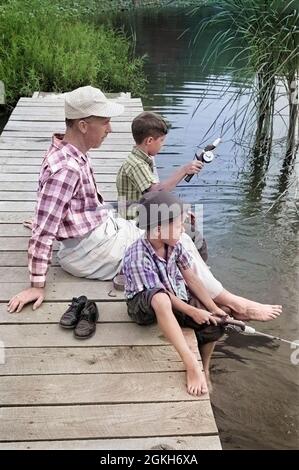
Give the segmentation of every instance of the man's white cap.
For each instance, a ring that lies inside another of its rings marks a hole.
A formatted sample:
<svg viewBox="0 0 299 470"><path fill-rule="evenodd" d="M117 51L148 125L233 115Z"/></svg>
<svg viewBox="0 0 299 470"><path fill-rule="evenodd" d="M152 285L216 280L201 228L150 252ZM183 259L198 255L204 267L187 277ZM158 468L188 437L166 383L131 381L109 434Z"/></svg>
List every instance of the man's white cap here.
<svg viewBox="0 0 299 470"><path fill-rule="evenodd" d="M65 117L69 119L81 119L89 116L110 117L118 116L124 112L124 105L108 100L101 90L90 86L83 86L65 94Z"/></svg>

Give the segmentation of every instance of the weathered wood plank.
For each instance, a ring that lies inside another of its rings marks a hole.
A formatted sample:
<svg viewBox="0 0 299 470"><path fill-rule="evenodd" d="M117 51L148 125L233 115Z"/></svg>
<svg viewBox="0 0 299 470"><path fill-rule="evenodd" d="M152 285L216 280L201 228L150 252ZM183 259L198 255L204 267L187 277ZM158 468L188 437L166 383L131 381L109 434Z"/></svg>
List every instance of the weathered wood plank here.
<svg viewBox="0 0 299 470"><path fill-rule="evenodd" d="M27 237L1 237L0 240L0 252L13 251L27 251L29 238L30 234L30 230L28 229L27 233ZM60 243L55 240L53 246L53 250L56 251L59 249L59 244ZM1 206L1 202L0 200L0 204Z"/></svg>
<svg viewBox="0 0 299 470"><path fill-rule="evenodd" d="M28 441L9 443L0 443L0 450L168 450L221 450L222 448L218 435L212 435L210 436L181 436L171 437L167 436L151 438L120 439L88 440L54 441L28 442Z"/></svg>
<svg viewBox="0 0 299 470"><path fill-rule="evenodd" d="M58 95L52 95L50 96L40 96L36 98L32 97L21 97L17 104L18 107L23 104L29 103L29 105L36 104L43 105L41 106L46 106L50 104L55 104L59 103L60 106L64 106L64 96L60 94ZM117 103L121 103L125 105L129 105L142 104L141 98L114 97L110 99ZM106 95L109 96L109 94Z"/></svg>
<svg viewBox="0 0 299 470"><path fill-rule="evenodd" d="M11 314L7 312L7 303L0 303L0 324L29 324L36 323L34 324L54 323L58 323L62 315L68 307L68 302L57 302L53 303L45 301L34 313L32 310L32 306L26 306L20 314ZM124 300L118 301L105 301L97 303L100 315L99 322L131 322L130 318L127 313L127 308ZM82 280L81 281L90 282L87 280Z"/></svg>
<svg viewBox="0 0 299 470"><path fill-rule="evenodd" d="M41 440L65 439L66 435L70 439L137 437L165 436L210 434L217 432L212 410L208 400L198 401L167 403L168 402L158 403L122 404L104 405L58 406L24 407L2 408L1 415L0 441Z"/></svg>
<svg viewBox="0 0 299 470"><path fill-rule="evenodd" d="M6 224L0 223L0 237L26 237L30 236L30 230L22 225L21 223L17 224ZM19 194L23 194L23 197L27 193L21 193ZM25 197L24 197L24 201L27 198Z"/></svg>
<svg viewBox="0 0 299 470"><path fill-rule="evenodd" d="M14 165L0 162L1 173L4 179L6 174L28 174L32 175L34 174L39 175L41 167L41 165L27 165L23 164L22 166L18 165ZM93 169L95 174L104 175L112 175L116 176L119 169L122 161L118 160L118 164L112 166L108 165L97 164L93 164Z"/></svg>
<svg viewBox="0 0 299 470"><path fill-rule="evenodd" d="M13 189L17 192L36 191L38 186L38 182L37 179L34 183L34 181L20 181L14 182ZM111 183L99 182L98 187L99 192L107 192L116 191L116 186L111 185ZM5 181L1 181L0 184L0 190L3 191L10 191L12 190L12 186L11 182Z"/></svg>
<svg viewBox="0 0 299 470"><path fill-rule="evenodd" d="M7 348L5 351L5 363L0 365L0 376L23 375L32 375L37 374L41 375L54 374L88 374L144 372L157 372L184 371L185 368L174 348L170 345L162 346L134 346L129 346L72 347L44 348Z"/></svg>
<svg viewBox="0 0 299 470"><path fill-rule="evenodd" d="M62 123L65 119L64 108L54 108L53 110L49 107L47 111L40 112L40 108L34 107L26 107L13 112L10 116L10 121L20 121L24 122L28 121L33 122L57 122ZM142 111L142 107L138 107L140 108L132 111L127 110L121 115L111 119L111 123L124 122L130 122Z"/></svg>
<svg viewBox="0 0 299 470"><path fill-rule="evenodd" d="M41 166L42 160L42 154L38 157L22 157L16 158L11 156L7 157L0 157L0 167L3 165L14 165L33 166L37 165ZM111 158L94 157L91 159L93 166L100 166L107 165L111 167L119 168L123 160L126 158L127 154L122 158L117 158L117 159L110 157Z"/></svg>
<svg viewBox="0 0 299 470"><path fill-rule="evenodd" d="M22 174L10 173L0 173L0 181L4 181L5 182L9 181L13 182L18 181L38 181L38 174L40 173L36 172L38 173L25 174L27 173ZM116 174L104 175L106 174L100 174L96 173L95 176L96 182L101 183L101 182L108 183L106 182L115 183L116 179Z"/></svg>
<svg viewBox="0 0 299 470"><path fill-rule="evenodd" d="M23 161L32 158L38 159L37 163L41 163L44 155L44 152L40 150L28 150L4 149L0 149L0 158L6 158L8 159L18 157L22 159ZM128 156L128 152L124 151L115 151L111 152L108 150L102 150L101 148L92 150L88 153L92 161L106 159L113 161L119 159L123 160Z"/></svg>
<svg viewBox="0 0 299 470"><path fill-rule="evenodd" d="M15 138L0 138L0 151L3 150L7 151L14 150L21 150L19 151L28 150L38 150L42 153L46 151L49 147L51 143L51 139L46 138L42 138L37 140L33 140L21 138L17 139ZM113 152L130 152L134 143L135 142L128 140L124 141L116 140L108 145L104 143L101 148L103 153L109 151L112 159L113 157Z"/></svg>
<svg viewBox="0 0 299 470"><path fill-rule="evenodd" d="M63 301L67 301L75 296L81 295L85 295L89 298L97 301L104 300L122 300L124 297L121 291L113 291L113 298L109 294L113 286L111 281L105 281L91 280L87 283L83 283L81 278L73 277L73 282L61 282L47 283L46 290L46 297L48 301L55 301L59 300ZM9 300L15 293L16 289L20 290L28 287L28 283L24 282L15 284L2 282L1 284L0 301L5 302Z"/></svg>
<svg viewBox="0 0 299 470"><path fill-rule="evenodd" d="M148 373L133 373L117 374L44 375L9 377L1 377L0 384L0 406L47 405L101 404L124 403L172 402L181 401L194 401L194 397L187 394L185 372L167 372L160 374L146 372ZM208 400L210 396L207 394L197 397L198 402Z"/></svg>
<svg viewBox="0 0 299 470"><path fill-rule="evenodd" d="M26 347L83 347L82 342L74 337L72 331L63 329L59 325L49 324L31 324L17 325L1 325L1 339L7 348ZM121 323L117 328L114 324L104 323L100 323L97 328L95 335L84 342L84 347L95 346L124 346L139 345L143 346L148 345L162 345L169 344L168 340L164 337L158 329L157 325L153 325L144 327L131 323ZM85 292L79 292L80 295Z"/></svg>
<svg viewBox="0 0 299 470"><path fill-rule="evenodd" d="M1 191L1 186L0 189L0 201L31 201L36 202L37 198L37 192L35 191L32 192L28 191ZM117 193L116 191L112 192L112 191L109 192L101 191L101 194L105 201L109 202L116 201L117 199ZM0 236L2 236L1 227L0 228Z"/></svg>
<svg viewBox="0 0 299 470"><path fill-rule="evenodd" d="M40 131L57 132L61 132L59 131L65 132L65 122L48 122L40 121L42 122L32 121L17 121L9 120L4 128L4 131ZM112 126L113 132L121 133L125 132L127 133L131 131L131 122L126 121L124 122L119 121L113 123Z"/></svg>
<svg viewBox="0 0 299 470"><path fill-rule="evenodd" d="M20 252L13 251L9 252L0 252L0 266L12 266L14 267L19 266L23 266L23 267L28 265L28 257L27 252ZM59 266L58 260L57 258L57 254L54 252L52 259L52 266Z"/></svg>

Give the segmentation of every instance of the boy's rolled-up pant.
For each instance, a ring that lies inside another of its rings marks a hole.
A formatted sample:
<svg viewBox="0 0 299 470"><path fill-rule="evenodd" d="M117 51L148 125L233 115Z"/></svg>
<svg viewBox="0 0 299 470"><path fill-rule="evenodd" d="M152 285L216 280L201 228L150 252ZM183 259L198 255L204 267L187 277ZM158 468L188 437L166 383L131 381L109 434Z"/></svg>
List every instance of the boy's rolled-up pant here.
<svg viewBox="0 0 299 470"><path fill-rule="evenodd" d="M154 288L152 289L147 289L137 294L131 299L127 299L127 304L128 314L134 322L140 325L149 325L156 322L156 316L151 304L152 299L155 294L164 292L168 295L167 291L160 288ZM220 325L214 326L216 325L199 324L194 321L191 317L177 310L172 310L178 322L181 327L188 327L193 329L197 338L198 346L201 346L207 343L217 341L224 333L224 328ZM188 303L199 308L203 308L196 299L191 299Z"/></svg>

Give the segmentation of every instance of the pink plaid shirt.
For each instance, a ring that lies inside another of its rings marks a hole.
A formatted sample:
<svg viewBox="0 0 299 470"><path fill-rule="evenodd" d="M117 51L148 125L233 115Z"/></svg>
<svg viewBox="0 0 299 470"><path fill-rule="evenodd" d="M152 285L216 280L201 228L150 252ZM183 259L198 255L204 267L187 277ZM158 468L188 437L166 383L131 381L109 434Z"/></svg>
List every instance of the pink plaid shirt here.
<svg viewBox="0 0 299 470"><path fill-rule="evenodd" d="M32 232L28 248L28 265L32 287L44 287L46 279L46 275L52 256L53 241L79 237L83 236L107 220L107 209L100 209L103 204L103 197L97 193L95 180L88 156L83 154L71 144L64 142L62 135L53 135L52 143L43 160L39 177L38 196Z"/></svg>

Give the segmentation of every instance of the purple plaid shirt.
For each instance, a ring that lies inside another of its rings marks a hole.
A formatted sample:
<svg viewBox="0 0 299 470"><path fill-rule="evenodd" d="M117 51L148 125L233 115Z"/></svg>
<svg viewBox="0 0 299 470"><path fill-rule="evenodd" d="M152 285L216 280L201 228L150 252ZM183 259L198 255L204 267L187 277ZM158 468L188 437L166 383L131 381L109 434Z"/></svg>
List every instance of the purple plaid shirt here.
<svg viewBox="0 0 299 470"><path fill-rule="evenodd" d="M72 145L63 141L63 135L53 135L52 143L43 160L39 177L38 196L32 232L28 248L28 265L32 287L43 287L45 283L47 270L51 260L53 243L54 239L61 240L71 238L82 237L99 225L107 220L107 209L99 210L103 204L103 199L97 192L95 180L88 156L83 154Z"/></svg>
<svg viewBox="0 0 299 470"><path fill-rule="evenodd" d="M187 287L181 272L179 268L186 269L191 268L191 258L179 241L173 248L168 246L168 254L167 261L157 255L151 243L146 238L140 238L131 245L126 251L123 264L123 269L125 277L125 294L128 299L132 298L138 293L146 289L159 288L163 288L173 293L182 300L188 300L189 298Z"/></svg>

